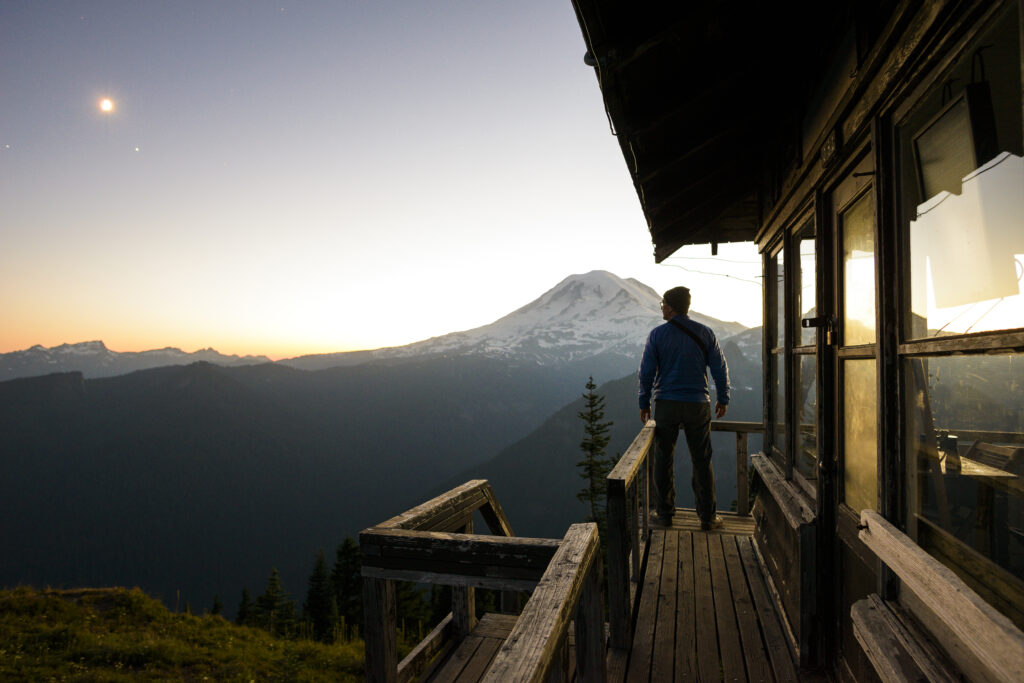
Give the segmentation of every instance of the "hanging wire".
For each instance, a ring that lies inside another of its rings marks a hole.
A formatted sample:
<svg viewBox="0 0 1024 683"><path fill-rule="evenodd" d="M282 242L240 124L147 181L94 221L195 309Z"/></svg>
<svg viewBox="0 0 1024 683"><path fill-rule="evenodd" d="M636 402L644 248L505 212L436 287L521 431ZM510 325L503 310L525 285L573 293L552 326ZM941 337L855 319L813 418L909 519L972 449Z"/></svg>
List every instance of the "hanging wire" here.
<svg viewBox="0 0 1024 683"><path fill-rule="evenodd" d="M761 286L761 282L727 274L696 270L675 264L664 263L661 265L678 268L687 272L706 275L722 277L728 278Z"/></svg>

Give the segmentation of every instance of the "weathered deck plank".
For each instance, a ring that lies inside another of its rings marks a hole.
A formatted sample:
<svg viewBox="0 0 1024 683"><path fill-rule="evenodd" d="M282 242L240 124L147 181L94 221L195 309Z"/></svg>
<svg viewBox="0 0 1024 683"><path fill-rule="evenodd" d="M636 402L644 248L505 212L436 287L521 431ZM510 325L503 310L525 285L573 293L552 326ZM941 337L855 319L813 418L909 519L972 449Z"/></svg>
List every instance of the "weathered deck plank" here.
<svg viewBox="0 0 1024 683"><path fill-rule="evenodd" d="M723 539L727 537L720 534L708 535L708 541L713 593L723 676L725 681L745 681L746 677L743 654L732 595L722 544Z"/></svg>
<svg viewBox="0 0 1024 683"><path fill-rule="evenodd" d="M651 667L651 661L662 567L664 534L659 534L652 537L646 572L644 578L630 660L627 676L627 680L647 680Z"/></svg>
<svg viewBox="0 0 1024 683"><path fill-rule="evenodd" d="M693 532L679 532L678 562L676 632L675 655L675 681L696 681L697 674L694 571L693 560Z"/></svg>
<svg viewBox="0 0 1024 683"><path fill-rule="evenodd" d="M718 653L718 638L717 629L712 627L716 623L714 602L707 534L696 533L693 539L694 554L693 558L695 581L695 618L697 626L697 648L699 677L701 681L720 681L720 665Z"/></svg>
<svg viewBox="0 0 1024 683"><path fill-rule="evenodd" d="M758 623L758 618L740 556L736 537L723 538L723 548L733 601L742 642L742 648L749 681L770 681L772 677Z"/></svg>
<svg viewBox="0 0 1024 683"><path fill-rule="evenodd" d="M776 680L781 682L797 680L796 668L792 659L787 641L767 589L750 537L737 538L741 559L746 573L754 604L757 611L770 663Z"/></svg>
<svg viewBox="0 0 1024 683"><path fill-rule="evenodd" d="M651 666L651 679L657 681L672 681L674 664L675 628L677 600L677 578L679 534L665 534L661 579L658 594L658 608L654 633L654 643Z"/></svg>

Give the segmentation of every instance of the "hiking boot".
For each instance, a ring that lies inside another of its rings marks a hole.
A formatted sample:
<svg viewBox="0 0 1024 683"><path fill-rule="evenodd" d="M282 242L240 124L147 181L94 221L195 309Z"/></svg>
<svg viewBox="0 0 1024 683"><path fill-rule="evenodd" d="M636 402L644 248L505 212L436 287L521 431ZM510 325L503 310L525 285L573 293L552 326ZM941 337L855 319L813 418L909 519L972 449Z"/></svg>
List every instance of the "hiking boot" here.
<svg viewBox="0 0 1024 683"><path fill-rule="evenodd" d="M651 518L654 523L665 526L671 526L673 518L673 513L661 513L656 511L651 514Z"/></svg>
<svg viewBox="0 0 1024 683"><path fill-rule="evenodd" d="M708 531L722 528L724 525L724 521L720 516L716 514L711 520L701 522L701 530Z"/></svg>

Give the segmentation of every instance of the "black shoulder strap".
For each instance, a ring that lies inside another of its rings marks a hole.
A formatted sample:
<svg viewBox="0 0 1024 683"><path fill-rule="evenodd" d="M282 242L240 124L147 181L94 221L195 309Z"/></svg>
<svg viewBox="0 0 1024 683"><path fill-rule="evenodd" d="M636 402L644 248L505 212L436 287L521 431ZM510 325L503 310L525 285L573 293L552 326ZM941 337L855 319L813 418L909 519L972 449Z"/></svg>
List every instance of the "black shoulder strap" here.
<svg viewBox="0 0 1024 683"><path fill-rule="evenodd" d="M706 363L707 361L708 353L706 345L699 337L699 336L692 331L680 322L673 318L670 322L687 334L694 340L703 353Z"/></svg>

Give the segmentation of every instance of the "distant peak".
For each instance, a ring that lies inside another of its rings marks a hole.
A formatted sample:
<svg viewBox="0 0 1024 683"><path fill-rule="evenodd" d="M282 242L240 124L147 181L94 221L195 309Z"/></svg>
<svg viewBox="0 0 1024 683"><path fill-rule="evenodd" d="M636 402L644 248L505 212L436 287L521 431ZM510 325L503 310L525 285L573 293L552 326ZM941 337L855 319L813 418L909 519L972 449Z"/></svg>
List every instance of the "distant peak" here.
<svg viewBox="0 0 1024 683"><path fill-rule="evenodd" d="M65 343L52 348L51 350L55 350L68 349L82 351L107 351L107 348L102 340L92 340L94 341L89 341L74 343Z"/></svg>

